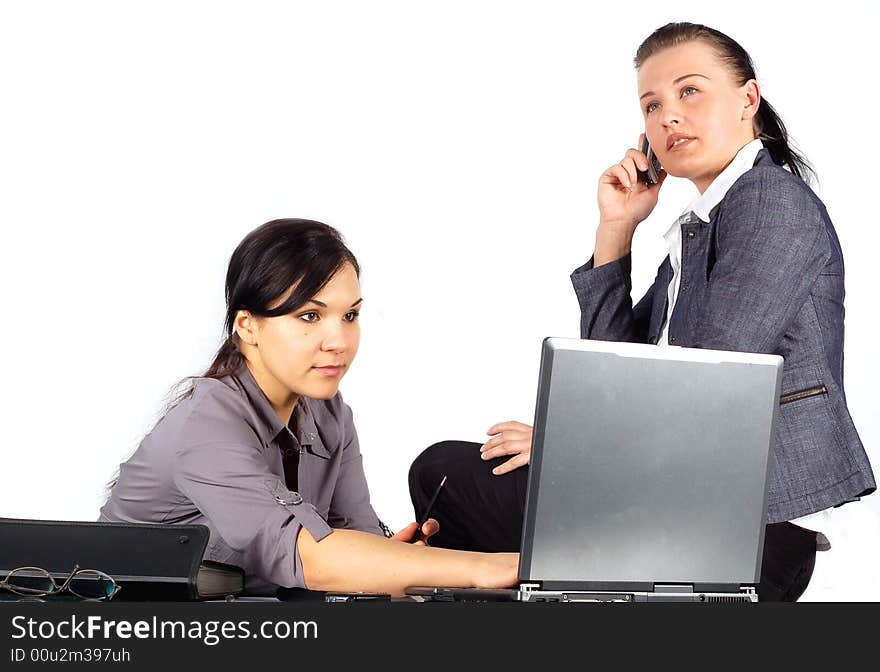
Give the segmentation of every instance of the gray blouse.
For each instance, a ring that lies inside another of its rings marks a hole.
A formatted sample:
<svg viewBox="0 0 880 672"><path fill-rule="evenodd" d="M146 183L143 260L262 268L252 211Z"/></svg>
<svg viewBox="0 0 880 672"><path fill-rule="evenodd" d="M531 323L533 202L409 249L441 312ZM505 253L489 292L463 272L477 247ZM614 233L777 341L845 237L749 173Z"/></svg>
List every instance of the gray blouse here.
<svg viewBox="0 0 880 672"><path fill-rule="evenodd" d="M301 397L294 410L299 437L280 420L246 366L222 379L196 378L192 393L172 408L143 440L131 458L120 466L119 477L100 513L100 521L207 525L211 536L204 558L241 566L247 574L246 591L253 593L269 592L277 586L305 586L302 565L296 547L297 534L302 526L319 542L336 528L354 529L383 535L379 521L371 505L351 411L339 394L325 401ZM281 451L299 451L298 493L285 486Z"/></svg>

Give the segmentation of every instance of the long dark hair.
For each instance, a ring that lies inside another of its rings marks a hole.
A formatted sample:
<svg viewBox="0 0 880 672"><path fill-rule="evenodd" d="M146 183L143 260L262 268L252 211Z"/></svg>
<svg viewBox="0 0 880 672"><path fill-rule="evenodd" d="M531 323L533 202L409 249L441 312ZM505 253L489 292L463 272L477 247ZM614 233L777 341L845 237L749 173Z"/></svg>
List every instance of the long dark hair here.
<svg viewBox="0 0 880 672"><path fill-rule="evenodd" d="M230 259L225 282L226 313L224 328L224 339L211 364L201 376L187 377L177 383L169 393L159 420L180 402L192 394L194 380L199 377L221 378L236 372L245 362L234 327L235 318L238 310L245 310L258 317L272 317L288 314L298 309L319 292L344 265L349 264L360 274L359 264L337 230L320 222L302 219L278 219L266 223L250 232L237 246ZM287 298L274 308L269 308L293 287ZM107 485L109 491L117 482L118 472Z"/></svg>
<svg viewBox="0 0 880 672"><path fill-rule="evenodd" d="M634 59L635 66L638 70L649 57L665 49L698 40L703 41L713 48L719 58L729 70L740 87L751 79L756 79L755 69L752 59L742 46L724 33L700 24L682 22L668 24L656 30L639 46ZM787 166L792 173L809 183L815 179L815 171L803 154L794 149L786 129L780 117L767 100L762 97L757 113L753 120L756 137L761 140L776 165Z"/></svg>
<svg viewBox="0 0 880 672"><path fill-rule="evenodd" d="M230 259L225 284L226 312L224 330L224 339L211 364L201 377L222 378L237 370L245 360L239 348L239 339L234 329L235 316L240 309L259 317L273 317L288 314L298 309L322 289L331 278L346 264L351 264L359 276L360 268L355 256L346 246L337 230L320 222L302 219L278 219L266 223L249 233L236 248ZM274 308L268 307L291 289L294 284L294 289L286 300Z"/></svg>

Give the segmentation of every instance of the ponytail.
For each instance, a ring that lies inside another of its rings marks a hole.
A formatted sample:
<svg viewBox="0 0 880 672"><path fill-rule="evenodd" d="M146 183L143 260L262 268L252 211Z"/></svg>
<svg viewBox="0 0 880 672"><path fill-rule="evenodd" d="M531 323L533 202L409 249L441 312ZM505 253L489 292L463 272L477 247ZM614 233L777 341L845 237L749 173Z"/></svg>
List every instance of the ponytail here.
<svg viewBox="0 0 880 672"><path fill-rule="evenodd" d="M226 338L216 354L212 363L201 377L210 378L221 378L229 375L235 372L245 362L244 357L239 348L239 336L235 333L233 333Z"/></svg>
<svg viewBox="0 0 880 672"><path fill-rule="evenodd" d="M244 364L245 360L238 346L239 339L237 334L233 333L225 339L216 354L213 361L206 371L200 377L218 379L234 373ZM194 389L193 382L197 377L189 376L180 380L170 389L165 398L164 407L156 423L180 402L192 395ZM118 469L106 484L106 493L108 497L110 492L118 481L119 475Z"/></svg>
<svg viewBox="0 0 880 672"><path fill-rule="evenodd" d="M754 121L756 136L769 152L772 159L777 165L787 166L791 172L809 184L814 181L816 176L815 171L811 165L803 155L793 148L786 129L784 123L775 110L766 99L762 99Z"/></svg>

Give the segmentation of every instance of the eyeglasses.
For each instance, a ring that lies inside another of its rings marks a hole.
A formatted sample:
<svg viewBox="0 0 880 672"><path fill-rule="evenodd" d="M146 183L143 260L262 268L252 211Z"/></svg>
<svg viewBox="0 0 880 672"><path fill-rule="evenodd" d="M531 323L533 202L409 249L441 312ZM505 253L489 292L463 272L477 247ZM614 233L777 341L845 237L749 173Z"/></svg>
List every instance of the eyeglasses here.
<svg viewBox="0 0 880 672"><path fill-rule="evenodd" d="M112 577L100 571L91 569L81 569L76 564L73 571L60 585L49 571L36 567L22 567L11 570L0 582L0 588L22 596L43 597L60 594L66 591L84 600L102 601L112 599L121 588Z"/></svg>

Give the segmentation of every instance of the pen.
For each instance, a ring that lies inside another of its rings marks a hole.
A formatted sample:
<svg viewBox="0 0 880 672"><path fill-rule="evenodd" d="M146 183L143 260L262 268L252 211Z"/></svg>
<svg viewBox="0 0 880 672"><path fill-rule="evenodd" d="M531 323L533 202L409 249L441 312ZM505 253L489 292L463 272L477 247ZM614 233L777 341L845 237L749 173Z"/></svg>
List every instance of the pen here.
<svg viewBox="0 0 880 672"><path fill-rule="evenodd" d="M416 531L413 537L410 541L410 543L414 543L420 540L423 526L429 519L434 505L448 477L444 476L436 489L426 508L423 518L419 523Z"/></svg>

